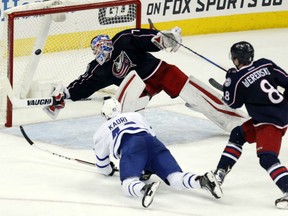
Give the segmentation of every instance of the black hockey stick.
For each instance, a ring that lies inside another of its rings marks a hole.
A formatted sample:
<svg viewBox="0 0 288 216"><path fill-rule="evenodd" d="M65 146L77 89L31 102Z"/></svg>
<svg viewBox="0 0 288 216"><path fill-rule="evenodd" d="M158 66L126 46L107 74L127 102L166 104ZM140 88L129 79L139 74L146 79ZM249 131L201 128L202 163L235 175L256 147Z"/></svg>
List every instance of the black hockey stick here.
<svg viewBox="0 0 288 216"><path fill-rule="evenodd" d="M194 51L190 48L179 42L173 38L172 38L168 35L162 32L155 27L151 19L149 18L148 17L149 26L150 24L150 29L154 29L160 32L166 37L172 40L177 43L182 47L186 49L194 54L210 63L224 71L227 72L227 70L214 62L200 54Z"/></svg>
<svg viewBox="0 0 288 216"><path fill-rule="evenodd" d="M211 78L208 80L211 85L215 88L218 89L218 90L223 92L223 86L213 78Z"/></svg>
<svg viewBox="0 0 288 216"><path fill-rule="evenodd" d="M90 162L75 158L73 158L63 155L44 149L41 148L36 145L34 145L34 143L29 137L26 133L23 127L24 126L20 126L20 130L23 136L30 145L35 147L36 148L40 150L51 154L59 157L62 158L69 160L76 161L76 162L92 166L94 166L95 168L96 164L91 162Z"/></svg>

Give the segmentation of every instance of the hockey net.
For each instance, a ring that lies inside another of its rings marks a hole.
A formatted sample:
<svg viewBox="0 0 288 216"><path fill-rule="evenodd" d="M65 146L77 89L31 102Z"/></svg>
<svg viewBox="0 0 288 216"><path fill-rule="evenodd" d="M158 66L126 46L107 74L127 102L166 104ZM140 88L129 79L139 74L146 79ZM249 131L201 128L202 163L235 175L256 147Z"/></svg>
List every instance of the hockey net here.
<svg viewBox="0 0 288 216"><path fill-rule="evenodd" d="M85 72L87 65L94 57L90 48L90 42L93 37L99 34L108 34L111 38L118 32L124 29L141 26L141 4L139 0L104 1L96 0L52 0L28 4L12 8L5 12L5 24L0 43L0 78L2 82L7 76L13 88L13 92L17 98L27 98L44 97L49 95L53 86L61 83L66 86ZM11 102L7 97L5 86L0 85L0 116L1 126L9 127L13 125L15 118L19 123L33 113L35 109L43 109L41 108L21 108L13 107ZM114 94L116 87L109 87L98 92ZM84 110L79 110L77 107L75 111L71 110L61 111L68 113L87 112ZM50 120L43 111L44 119Z"/></svg>

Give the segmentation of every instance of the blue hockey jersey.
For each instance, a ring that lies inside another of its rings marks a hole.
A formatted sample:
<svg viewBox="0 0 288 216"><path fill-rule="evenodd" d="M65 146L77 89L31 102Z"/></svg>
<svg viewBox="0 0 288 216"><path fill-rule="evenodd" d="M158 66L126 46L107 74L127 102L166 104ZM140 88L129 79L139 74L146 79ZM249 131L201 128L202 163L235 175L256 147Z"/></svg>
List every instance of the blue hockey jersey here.
<svg viewBox="0 0 288 216"><path fill-rule="evenodd" d="M157 52L161 50L150 40L159 33L157 30L147 29L128 29L120 32L112 38L114 49L110 60L103 65L99 65L94 58L87 66L86 72L77 79L70 83L67 88L69 89L70 97L71 100L76 101L90 96L97 91L103 88L113 85L119 86L122 81L129 72L136 70L138 75L144 80L151 76L154 73L161 62L161 60L153 56L150 52Z"/></svg>
<svg viewBox="0 0 288 216"><path fill-rule="evenodd" d="M253 62L249 65L243 67L239 70L229 73L227 73L226 80L223 86L223 100L232 108L239 108L244 104L248 113L254 121L255 125L267 124L272 124L279 128L283 128L288 126L288 101L286 96L288 92L288 74L282 69L270 60L263 58ZM277 89L280 87L284 88L284 90Z"/></svg>

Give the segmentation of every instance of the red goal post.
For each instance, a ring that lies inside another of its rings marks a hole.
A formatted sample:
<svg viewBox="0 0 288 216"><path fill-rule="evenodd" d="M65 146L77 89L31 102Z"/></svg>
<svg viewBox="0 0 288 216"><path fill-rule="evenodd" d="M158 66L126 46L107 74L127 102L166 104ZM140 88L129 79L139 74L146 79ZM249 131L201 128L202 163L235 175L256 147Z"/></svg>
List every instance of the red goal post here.
<svg viewBox="0 0 288 216"><path fill-rule="evenodd" d="M108 34L111 38L118 32L127 28L137 27L141 28L141 4L140 0L124 0L114 1L104 0L53 0L41 2L33 3L12 8L4 12L5 18L4 29L0 43L0 121L2 126L10 127L13 125L14 111L20 109L14 106L6 95L8 91L5 87L3 80L8 78L13 89L13 93L16 98L28 98L47 97L51 91L53 85L61 82L65 86L85 72L88 63L94 58L90 48L90 41L95 35L102 34Z"/></svg>

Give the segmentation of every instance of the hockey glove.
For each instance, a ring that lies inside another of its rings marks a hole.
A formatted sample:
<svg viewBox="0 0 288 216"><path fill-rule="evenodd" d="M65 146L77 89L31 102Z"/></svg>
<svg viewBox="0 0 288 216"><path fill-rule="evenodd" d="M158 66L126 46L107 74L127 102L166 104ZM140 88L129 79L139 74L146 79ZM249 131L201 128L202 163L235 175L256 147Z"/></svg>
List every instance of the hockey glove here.
<svg viewBox="0 0 288 216"><path fill-rule="evenodd" d="M176 52L179 48L180 47L182 42L181 33L182 32L181 28L177 27L174 28L170 30L165 30L157 33L157 35L152 38L151 41L160 49L164 49L171 48L170 51L171 52Z"/></svg>
<svg viewBox="0 0 288 216"><path fill-rule="evenodd" d="M146 181L149 180L151 176L153 173L149 171L145 170L147 171L143 171L140 177L141 182L142 181Z"/></svg>
<svg viewBox="0 0 288 216"><path fill-rule="evenodd" d="M112 176L113 176L115 172L119 172L119 170L112 161L110 161L110 165L112 169L112 170L110 174L107 175Z"/></svg>
<svg viewBox="0 0 288 216"><path fill-rule="evenodd" d="M53 111L56 109L63 109L65 107L65 103L64 98L65 100L65 94L60 93L56 96L52 96L53 102L51 106L48 107Z"/></svg>
<svg viewBox="0 0 288 216"><path fill-rule="evenodd" d="M65 103L64 99L67 98L69 98L69 91L63 85L59 85L54 87L51 94L53 102L52 101L52 105L43 108L43 109L49 117L50 117L54 120L56 119L61 109L62 109L65 107Z"/></svg>

